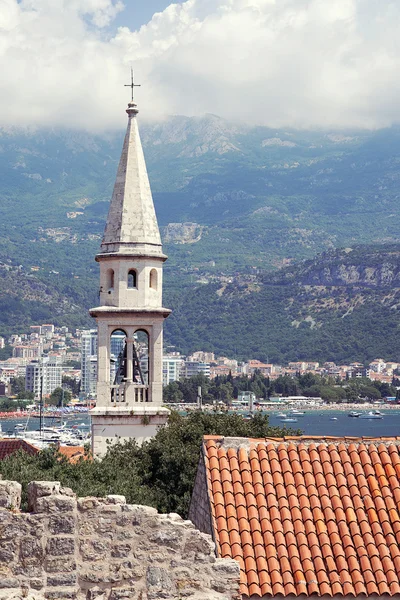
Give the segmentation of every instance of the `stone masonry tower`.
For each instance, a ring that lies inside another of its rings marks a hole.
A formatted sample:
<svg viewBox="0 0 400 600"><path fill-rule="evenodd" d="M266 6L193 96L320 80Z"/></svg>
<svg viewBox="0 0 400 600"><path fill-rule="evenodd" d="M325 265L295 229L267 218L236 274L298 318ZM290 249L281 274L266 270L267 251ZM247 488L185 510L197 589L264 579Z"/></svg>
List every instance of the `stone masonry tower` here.
<svg viewBox="0 0 400 600"><path fill-rule="evenodd" d="M162 307L162 267L167 258L162 251L162 246L137 123L138 108L133 100L127 105L128 124L100 253L95 257L100 266L100 306L90 310L91 316L96 318L98 329L97 405L91 412L92 422L92 446L94 454L100 456L107 450L107 441L125 440L135 438L139 443L155 434L158 426L166 423L169 412L162 404L163 321L171 311Z"/></svg>

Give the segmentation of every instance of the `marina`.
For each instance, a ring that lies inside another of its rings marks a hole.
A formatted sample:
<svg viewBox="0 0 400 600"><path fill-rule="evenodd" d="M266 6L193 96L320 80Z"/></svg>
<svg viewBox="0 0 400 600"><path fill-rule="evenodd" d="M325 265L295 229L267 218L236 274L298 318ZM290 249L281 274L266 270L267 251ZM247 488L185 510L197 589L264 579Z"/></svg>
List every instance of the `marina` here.
<svg viewBox="0 0 400 600"><path fill-rule="evenodd" d="M47 418L40 431L40 421L39 419L28 416L23 420L20 414L17 418L3 419L0 423L2 437L22 439L42 449L50 445L59 443L64 446L81 446L90 443L90 421L89 414L70 414L64 415L62 419L57 417Z"/></svg>

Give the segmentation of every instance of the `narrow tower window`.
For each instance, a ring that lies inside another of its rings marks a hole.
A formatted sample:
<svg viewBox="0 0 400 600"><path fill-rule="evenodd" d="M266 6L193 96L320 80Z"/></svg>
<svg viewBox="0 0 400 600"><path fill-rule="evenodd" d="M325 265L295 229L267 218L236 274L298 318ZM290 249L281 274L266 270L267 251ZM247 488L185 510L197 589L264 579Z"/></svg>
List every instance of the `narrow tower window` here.
<svg viewBox="0 0 400 600"><path fill-rule="evenodd" d="M114 271L113 269L109 269L107 272L107 288L109 289L113 289L114 287Z"/></svg>
<svg viewBox="0 0 400 600"><path fill-rule="evenodd" d="M158 280L158 274L156 269L152 269L150 273L150 278L149 282L150 288L157 290Z"/></svg>
<svg viewBox="0 0 400 600"><path fill-rule="evenodd" d="M137 274L135 270L131 269L128 273L128 288L137 288Z"/></svg>

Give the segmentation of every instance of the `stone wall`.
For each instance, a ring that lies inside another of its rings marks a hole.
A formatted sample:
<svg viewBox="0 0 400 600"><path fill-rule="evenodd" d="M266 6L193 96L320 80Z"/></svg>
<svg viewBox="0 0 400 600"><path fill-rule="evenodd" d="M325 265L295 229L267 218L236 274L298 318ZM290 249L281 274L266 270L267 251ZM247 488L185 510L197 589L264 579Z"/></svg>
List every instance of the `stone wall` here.
<svg viewBox="0 0 400 600"><path fill-rule="evenodd" d="M90 498L76 498L72 491L61 487L59 482L32 482L28 489L28 513L19 512L21 487L17 482L0 481L0 600L45 600L71 599L84 600L154 600L158 599L231 600L239 598L239 567L237 561L215 558L213 542L209 536L198 531L190 521L184 521L177 514L161 515L153 508L127 504L123 496L109 496L104 499Z"/></svg>
<svg viewBox="0 0 400 600"><path fill-rule="evenodd" d="M213 536L213 530L210 503L207 482L207 477L204 459L203 449L202 449L196 476L189 512L189 518L199 530Z"/></svg>

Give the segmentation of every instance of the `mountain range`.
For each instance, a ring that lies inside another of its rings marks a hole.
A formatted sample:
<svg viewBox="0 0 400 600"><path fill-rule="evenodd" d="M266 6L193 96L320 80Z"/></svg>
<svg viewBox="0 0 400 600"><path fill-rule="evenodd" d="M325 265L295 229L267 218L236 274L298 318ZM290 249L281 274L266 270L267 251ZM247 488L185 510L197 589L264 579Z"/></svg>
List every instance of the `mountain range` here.
<svg viewBox="0 0 400 600"><path fill-rule="evenodd" d="M229 123L212 114L200 118L172 117L162 122L141 124L141 131L158 218L168 258L165 270L165 303L175 311L166 324L166 341L185 352L201 348L239 356L280 360L299 357L346 360L398 353L395 336L382 334L382 314L396 333L398 276L386 278L386 265L395 274L400 245L398 186L400 175L400 128L375 131L310 131L278 130ZM64 130L0 130L0 272L3 278L0 290L0 334L44 318L73 325L88 325L87 309L96 302L98 275L94 256L99 247L123 139L123 131L100 135ZM379 315L379 330L372 324Z"/></svg>

